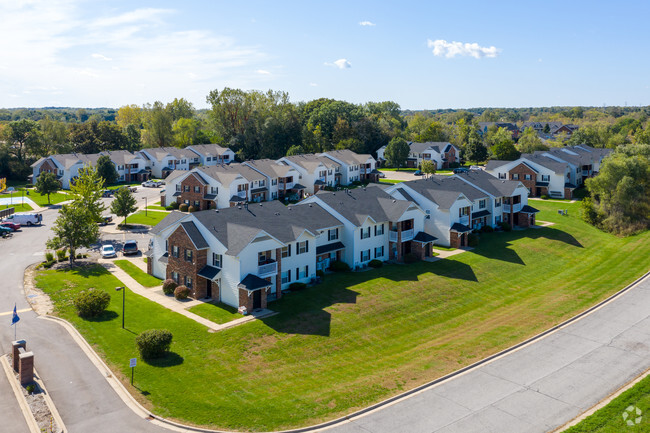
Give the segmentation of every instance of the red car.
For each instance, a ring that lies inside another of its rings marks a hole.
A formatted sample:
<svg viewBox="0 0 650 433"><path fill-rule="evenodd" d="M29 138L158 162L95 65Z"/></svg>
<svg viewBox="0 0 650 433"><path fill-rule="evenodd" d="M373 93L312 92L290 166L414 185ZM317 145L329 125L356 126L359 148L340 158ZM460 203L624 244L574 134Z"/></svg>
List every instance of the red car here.
<svg viewBox="0 0 650 433"><path fill-rule="evenodd" d="M15 232L21 228L20 224L13 223L9 222L2 222L0 225L11 229L11 230Z"/></svg>

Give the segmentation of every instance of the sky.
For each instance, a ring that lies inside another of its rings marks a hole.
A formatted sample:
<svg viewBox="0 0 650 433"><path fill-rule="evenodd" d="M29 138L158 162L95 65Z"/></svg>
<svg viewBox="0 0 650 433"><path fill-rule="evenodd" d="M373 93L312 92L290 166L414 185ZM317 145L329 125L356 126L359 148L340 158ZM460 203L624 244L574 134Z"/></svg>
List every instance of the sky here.
<svg viewBox="0 0 650 433"><path fill-rule="evenodd" d="M647 26L650 7L649 1L509 1L334 1L202 1L0 0L0 107L116 107L185 98L197 108L207 108L206 97L210 90L228 88L286 91L294 103L325 97L357 103L392 100L405 109L500 107L650 105L650 31Z"/></svg>

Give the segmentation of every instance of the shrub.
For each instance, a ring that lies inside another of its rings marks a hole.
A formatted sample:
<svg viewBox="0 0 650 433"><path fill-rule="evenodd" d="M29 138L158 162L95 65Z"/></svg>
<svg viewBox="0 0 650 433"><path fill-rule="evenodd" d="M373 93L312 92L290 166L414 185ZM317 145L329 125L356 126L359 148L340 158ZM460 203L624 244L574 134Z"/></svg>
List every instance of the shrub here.
<svg viewBox="0 0 650 433"><path fill-rule="evenodd" d="M326 273L322 270L317 270L316 272L316 276L322 278L324 278L325 274Z"/></svg>
<svg viewBox="0 0 650 433"><path fill-rule="evenodd" d="M544 194L545 195L541 195L540 197L542 200L546 200L549 199L549 196Z"/></svg>
<svg viewBox="0 0 650 433"><path fill-rule="evenodd" d="M188 210L188 205L184 203L179 205L178 210L182 212L187 212Z"/></svg>
<svg viewBox="0 0 650 433"><path fill-rule="evenodd" d="M175 210L179 209L179 203L176 201L175 201L170 204L171 209Z"/></svg>
<svg viewBox="0 0 650 433"><path fill-rule="evenodd" d="M468 237L468 246L473 247L474 247L478 246L479 240L479 235L474 233L471 233Z"/></svg>
<svg viewBox="0 0 650 433"><path fill-rule="evenodd" d="M197 208L192 205L191 204L188 208L188 210L191 214L192 213L197 211Z"/></svg>
<svg viewBox="0 0 650 433"><path fill-rule="evenodd" d="M419 258L416 254L412 253L408 253L403 256L403 261L408 264L417 262L418 260L419 262Z"/></svg>
<svg viewBox="0 0 650 433"><path fill-rule="evenodd" d="M34 393L35 389L36 389L34 384L30 384L26 386L26 391L30 394Z"/></svg>
<svg viewBox="0 0 650 433"><path fill-rule="evenodd" d="M61 249L56 251L57 258L59 262L65 261L66 257L66 251L65 249Z"/></svg>
<svg viewBox="0 0 650 433"><path fill-rule="evenodd" d="M178 287L178 285L174 280L170 279L167 279L163 281L162 289L165 295L170 295L174 294L174 290Z"/></svg>
<svg viewBox="0 0 650 433"><path fill-rule="evenodd" d="M52 262L54 259L54 254L51 252L46 252L45 254L46 262Z"/></svg>
<svg viewBox="0 0 650 433"><path fill-rule="evenodd" d="M110 295L106 292L92 288L81 292L76 297L73 302L79 316L86 318L94 317L100 315L108 306L110 302Z"/></svg>
<svg viewBox="0 0 650 433"><path fill-rule="evenodd" d="M135 340L136 346L140 354L143 359L150 359L159 358L165 355L169 350L173 337L171 331L164 329L151 329L143 332L138 335Z"/></svg>
<svg viewBox="0 0 650 433"><path fill-rule="evenodd" d="M330 269L335 272L346 272L350 271L350 267L347 263L340 261L335 261L330 264Z"/></svg>
<svg viewBox="0 0 650 433"><path fill-rule="evenodd" d="M377 259L372 259L367 265L373 268L379 268L383 266L383 262Z"/></svg>
<svg viewBox="0 0 650 433"><path fill-rule="evenodd" d="M53 260L50 260L52 261L47 261L42 263L42 267L48 269L52 267L55 263L57 261Z"/></svg>
<svg viewBox="0 0 650 433"><path fill-rule="evenodd" d="M172 211L170 210L175 210L175 207L173 205L169 205L165 207L165 210Z"/></svg>
<svg viewBox="0 0 650 433"><path fill-rule="evenodd" d="M481 232L488 233L490 233L494 231L493 227L488 225L486 225L481 228Z"/></svg>
<svg viewBox="0 0 650 433"><path fill-rule="evenodd" d="M500 227L505 231L508 232L512 230L512 228L510 224L504 221L499 223Z"/></svg>
<svg viewBox="0 0 650 433"><path fill-rule="evenodd" d="M289 289L292 291L297 291L304 290L307 286L307 284L302 282L295 282L290 284Z"/></svg>
<svg viewBox="0 0 650 433"><path fill-rule="evenodd" d="M181 285L177 287L173 290L174 296L177 300L182 300L187 299L190 293L190 289L188 288L184 285Z"/></svg>

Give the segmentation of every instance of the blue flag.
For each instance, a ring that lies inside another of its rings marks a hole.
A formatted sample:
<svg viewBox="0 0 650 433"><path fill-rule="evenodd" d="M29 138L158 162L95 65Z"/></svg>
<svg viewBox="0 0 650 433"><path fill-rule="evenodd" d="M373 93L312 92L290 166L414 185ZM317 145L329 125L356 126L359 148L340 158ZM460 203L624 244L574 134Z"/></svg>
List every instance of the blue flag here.
<svg viewBox="0 0 650 433"><path fill-rule="evenodd" d="M15 304L13 312L12 321L12 325L16 324L20 319L18 315L17 316L16 304Z"/></svg>

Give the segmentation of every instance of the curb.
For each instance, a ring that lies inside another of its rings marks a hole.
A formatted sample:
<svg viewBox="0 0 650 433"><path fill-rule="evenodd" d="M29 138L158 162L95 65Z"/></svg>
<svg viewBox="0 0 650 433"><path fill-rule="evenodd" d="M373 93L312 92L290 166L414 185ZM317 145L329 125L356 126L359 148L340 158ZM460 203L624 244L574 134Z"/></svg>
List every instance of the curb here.
<svg viewBox="0 0 650 433"><path fill-rule="evenodd" d="M525 347L593 313L635 287L641 282L650 276L650 270L625 287L584 311L538 334L508 348L446 375L405 392L342 417L311 426L287 430L278 431L274 433L294 433L317 432L327 428L335 426L369 414L379 409L399 402L409 397L434 387ZM104 375L109 383L124 402L129 407L138 415L146 419L154 420L155 424L173 431L188 432L223 433L234 433L231 431L215 430L184 425L152 414L141 405L112 374L110 370L76 329L68 322L63 319L51 316L38 316L40 318L57 322L64 326L93 363L97 366L98 370L104 369Z"/></svg>
<svg viewBox="0 0 650 433"><path fill-rule="evenodd" d="M9 364L6 355L2 355L0 358L0 363L2 366L22 412L28 427L31 433L40 433L41 431L39 428L34 416L16 382L16 379L13 375L13 370Z"/></svg>
<svg viewBox="0 0 650 433"><path fill-rule="evenodd" d="M42 380L34 367L34 382L36 382L43 393L43 396L52 416L56 422L61 432L66 432L67 430L63 421L53 401L44 385Z"/></svg>

